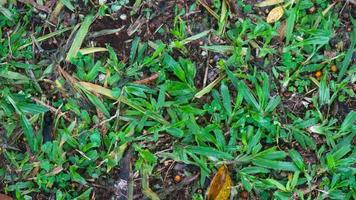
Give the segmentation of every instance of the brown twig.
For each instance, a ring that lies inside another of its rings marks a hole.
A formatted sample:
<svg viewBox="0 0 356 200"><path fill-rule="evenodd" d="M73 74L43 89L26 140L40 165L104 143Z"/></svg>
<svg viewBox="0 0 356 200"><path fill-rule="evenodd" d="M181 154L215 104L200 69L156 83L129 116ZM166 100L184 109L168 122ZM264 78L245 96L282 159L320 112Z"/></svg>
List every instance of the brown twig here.
<svg viewBox="0 0 356 200"><path fill-rule="evenodd" d="M63 113L58 109L51 106L38 99L34 97L32 97L32 100L36 102L37 103L38 103L47 108L52 112L54 113L58 113L59 115L63 116L64 119L68 121L73 121L64 114L66 113Z"/></svg>
<svg viewBox="0 0 356 200"><path fill-rule="evenodd" d="M157 79L159 77L159 73L155 73L150 76L146 78L140 80L134 81L134 83L139 84L148 84L153 81Z"/></svg>

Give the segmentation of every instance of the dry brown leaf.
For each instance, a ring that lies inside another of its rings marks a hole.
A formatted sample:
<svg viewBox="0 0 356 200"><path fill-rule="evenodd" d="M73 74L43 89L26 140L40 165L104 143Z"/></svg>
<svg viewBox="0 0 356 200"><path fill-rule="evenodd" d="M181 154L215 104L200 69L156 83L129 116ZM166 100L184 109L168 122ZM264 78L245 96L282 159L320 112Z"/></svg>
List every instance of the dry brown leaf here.
<svg viewBox="0 0 356 200"><path fill-rule="evenodd" d="M281 24L278 30L279 36L279 41L281 42L283 41L285 37L286 25L286 21L282 21L284 22L281 22Z"/></svg>
<svg viewBox="0 0 356 200"><path fill-rule="evenodd" d="M47 176L53 176L58 174L63 171L63 168L60 166L56 166L58 167L52 168L54 169L50 172L45 175Z"/></svg>
<svg viewBox="0 0 356 200"><path fill-rule="evenodd" d="M283 0L266 0L262 2L256 4L255 6L259 7L263 7L270 6L282 3L285 1Z"/></svg>
<svg viewBox="0 0 356 200"><path fill-rule="evenodd" d="M209 187L207 194L207 200L226 200L229 198L230 194L230 190L232 183L232 181L228 170L226 166L224 165L220 167L214 177Z"/></svg>
<svg viewBox="0 0 356 200"><path fill-rule="evenodd" d="M277 21L283 16L284 12L284 10L282 6L278 6L274 8L273 8L268 15L266 20L268 24L269 23L273 23Z"/></svg>
<svg viewBox="0 0 356 200"><path fill-rule="evenodd" d="M0 194L0 200L12 200L13 198L4 194Z"/></svg>

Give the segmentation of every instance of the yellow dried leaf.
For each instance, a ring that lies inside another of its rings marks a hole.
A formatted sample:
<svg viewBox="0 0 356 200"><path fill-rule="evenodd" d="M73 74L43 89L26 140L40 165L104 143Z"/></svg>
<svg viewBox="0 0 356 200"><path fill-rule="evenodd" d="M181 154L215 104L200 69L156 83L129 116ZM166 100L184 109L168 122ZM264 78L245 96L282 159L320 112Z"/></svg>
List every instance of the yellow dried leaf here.
<svg viewBox="0 0 356 200"><path fill-rule="evenodd" d="M115 99L114 94L113 96L112 90L105 88L99 85L94 84L89 82L79 82L79 85L92 92L94 92L105 96L112 99Z"/></svg>
<svg viewBox="0 0 356 200"><path fill-rule="evenodd" d="M224 165L220 167L214 177L209 187L207 194L207 200L226 200L229 198L230 194L230 190L232 183L231 176L230 178L229 172L226 166L225 167Z"/></svg>
<svg viewBox="0 0 356 200"><path fill-rule="evenodd" d="M283 0L266 0L262 2L256 4L255 6L259 7L263 7L270 6L282 3L285 1Z"/></svg>
<svg viewBox="0 0 356 200"><path fill-rule="evenodd" d="M268 24L269 23L273 23L277 21L283 16L284 12L284 10L282 6L278 6L274 8L273 8L268 15L266 20Z"/></svg>

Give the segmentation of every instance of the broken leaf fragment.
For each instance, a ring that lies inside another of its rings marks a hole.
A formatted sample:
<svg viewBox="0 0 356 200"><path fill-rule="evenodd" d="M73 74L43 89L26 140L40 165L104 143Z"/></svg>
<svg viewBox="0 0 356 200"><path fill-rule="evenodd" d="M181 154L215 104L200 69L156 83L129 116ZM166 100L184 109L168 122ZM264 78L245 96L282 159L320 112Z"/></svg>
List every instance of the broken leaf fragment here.
<svg viewBox="0 0 356 200"><path fill-rule="evenodd" d="M262 2L256 4L255 6L259 7L263 7L270 6L282 3L285 1L283 0L266 0Z"/></svg>
<svg viewBox="0 0 356 200"><path fill-rule="evenodd" d="M278 6L274 8L273 8L268 15L266 20L268 24L269 23L273 23L277 21L283 16L284 12L284 10L282 6Z"/></svg>
<svg viewBox="0 0 356 200"><path fill-rule="evenodd" d="M209 187L207 194L207 200L226 200L229 198L230 194L230 190L232 183L232 181L228 170L226 166L224 165L220 167L214 177Z"/></svg>

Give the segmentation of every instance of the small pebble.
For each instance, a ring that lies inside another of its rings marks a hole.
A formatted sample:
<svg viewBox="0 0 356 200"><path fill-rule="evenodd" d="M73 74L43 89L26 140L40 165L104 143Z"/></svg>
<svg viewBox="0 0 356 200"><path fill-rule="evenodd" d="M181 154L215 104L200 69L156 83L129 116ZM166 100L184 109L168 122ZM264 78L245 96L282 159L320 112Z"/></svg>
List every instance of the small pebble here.
<svg viewBox="0 0 356 200"><path fill-rule="evenodd" d="M99 74L98 79L100 80L98 81L103 81L105 79L106 75L104 74Z"/></svg>
<svg viewBox="0 0 356 200"><path fill-rule="evenodd" d="M218 55L214 55L214 59L213 57L214 62L218 62L219 60L219 56Z"/></svg>
<svg viewBox="0 0 356 200"><path fill-rule="evenodd" d="M308 12L309 10L309 13L313 13L317 10L316 9L313 5L313 7L309 8Z"/></svg>
<svg viewBox="0 0 356 200"><path fill-rule="evenodd" d="M45 20L47 16L47 14L43 13L39 13L39 17L43 20Z"/></svg>
<svg viewBox="0 0 356 200"><path fill-rule="evenodd" d="M171 161L167 160L169 161L164 161L164 166L167 166L165 167L169 166Z"/></svg>
<svg viewBox="0 0 356 200"><path fill-rule="evenodd" d="M178 163L174 166L174 170L179 171L180 171L184 170L185 166L185 164L179 163Z"/></svg>
<svg viewBox="0 0 356 200"><path fill-rule="evenodd" d="M126 14L122 14L121 16L120 14L120 19L122 20L126 20L127 19L127 15Z"/></svg>
<svg viewBox="0 0 356 200"><path fill-rule="evenodd" d="M207 52L206 51L202 51L201 55L204 56L208 55L207 54Z"/></svg>
<svg viewBox="0 0 356 200"><path fill-rule="evenodd" d="M248 197L248 192L247 191L243 191L240 193L240 197L244 199L247 199Z"/></svg>
<svg viewBox="0 0 356 200"><path fill-rule="evenodd" d="M332 65L330 68L332 72L337 72L337 68L336 65Z"/></svg>

